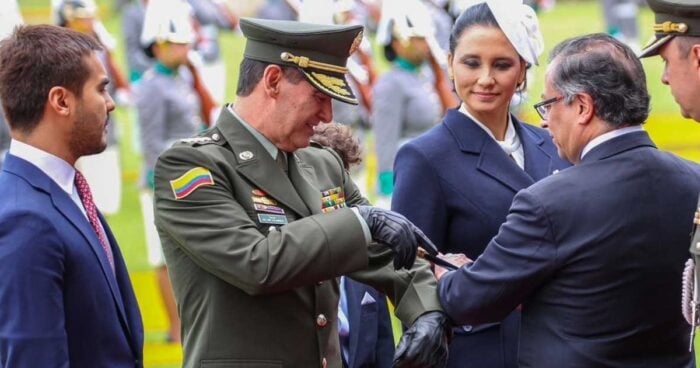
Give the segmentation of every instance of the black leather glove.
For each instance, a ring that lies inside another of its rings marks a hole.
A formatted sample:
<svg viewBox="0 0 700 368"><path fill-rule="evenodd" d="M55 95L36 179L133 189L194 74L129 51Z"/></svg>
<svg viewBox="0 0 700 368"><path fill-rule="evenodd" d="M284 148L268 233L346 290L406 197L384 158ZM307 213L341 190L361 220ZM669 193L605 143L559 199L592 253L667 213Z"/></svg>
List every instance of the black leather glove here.
<svg viewBox="0 0 700 368"><path fill-rule="evenodd" d="M393 366L400 368L442 368L446 366L448 355L448 345L451 338L452 328L447 316L443 312L433 311L422 315L415 320L412 326L405 331L400 340L394 356Z"/></svg>
<svg viewBox="0 0 700 368"><path fill-rule="evenodd" d="M430 253L437 254L437 249L433 243L424 235L422 231L402 215L398 213L377 207L367 206L357 206L358 211L368 225L373 239L378 242L386 245L390 247L394 254L394 269L407 268L411 268L414 264L418 247L420 246Z"/></svg>

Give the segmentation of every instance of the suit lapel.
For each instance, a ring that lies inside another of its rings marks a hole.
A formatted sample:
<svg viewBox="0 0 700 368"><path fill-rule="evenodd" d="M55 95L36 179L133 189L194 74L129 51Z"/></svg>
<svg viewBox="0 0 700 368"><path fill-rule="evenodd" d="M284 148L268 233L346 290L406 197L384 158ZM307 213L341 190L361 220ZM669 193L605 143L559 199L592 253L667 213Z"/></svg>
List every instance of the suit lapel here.
<svg viewBox="0 0 700 368"><path fill-rule="evenodd" d="M543 145L545 143L544 139L528 129L524 128L522 123L513 118L513 123L517 133L520 138L525 158L524 163L524 168L527 173L535 182L551 174L553 170L553 161L551 156L544 150Z"/></svg>
<svg viewBox="0 0 700 368"><path fill-rule="evenodd" d="M297 192L289 178L277 165L275 161L257 140L236 118L228 109L224 108L217 123L218 128L229 143L237 161L236 170L257 187L298 214L304 217L310 215L309 209Z"/></svg>
<svg viewBox="0 0 700 368"><path fill-rule="evenodd" d="M456 140L457 145L463 152L478 155L477 170L501 183L515 192L530 185L534 182L532 178L515 163L487 133L468 117L456 110L448 110L445 122L446 127L451 131Z"/></svg>
<svg viewBox="0 0 700 368"><path fill-rule="evenodd" d="M45 192L49 194L55 208L78 230L88 243L91 250L94 254L99 262L102 273L108 284L119 313L120 318L126 327L128 324L119 287L104 250L95 232L87 219L80 210L67 193L66 193L51 179L46 174L30 163L14 156L8 154L5 169L23 178L37 189ZM100 220L106 232L108 228L104 220L100 215ZM116 242L109 232L109 242L116 246ZM125 332L130 335L128 327Z"/></svg>

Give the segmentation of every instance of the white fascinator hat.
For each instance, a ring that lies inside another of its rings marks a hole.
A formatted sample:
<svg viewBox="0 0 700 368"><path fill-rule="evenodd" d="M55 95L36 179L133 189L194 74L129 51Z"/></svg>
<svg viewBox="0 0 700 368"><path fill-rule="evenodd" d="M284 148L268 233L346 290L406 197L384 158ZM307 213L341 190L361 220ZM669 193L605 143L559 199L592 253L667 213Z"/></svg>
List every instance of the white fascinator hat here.
<svg viewBox="0 0 700 368"><path fill-rule="evenodd" d="M533 9L521 0L470 0L462 2L464 9L480 4L485 3L491 11L499 26L518 53L526 62L532 65L539 65L538 58L544 50L544 42L537 17Z"/></svg>

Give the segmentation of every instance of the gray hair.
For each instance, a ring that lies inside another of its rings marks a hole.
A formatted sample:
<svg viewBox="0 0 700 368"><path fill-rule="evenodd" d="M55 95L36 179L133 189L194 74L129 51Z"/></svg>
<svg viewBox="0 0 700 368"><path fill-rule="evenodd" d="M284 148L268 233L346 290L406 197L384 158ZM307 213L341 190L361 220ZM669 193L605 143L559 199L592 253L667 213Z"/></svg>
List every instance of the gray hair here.
<svg viewBox="0 0 700 368"><path fill-rule="evenodd" d="M244 97L250 95L261 79L267 66L271 65L272 63L263 62L244 57L240 65L239 77L236 94L238 96ZM294 84L298 83L305 79L305 78L301 71L294 67L285 65L279 65L283 72L285 78Z"/></svg>
<svg viewBox="0 0 700 368"><path fill-rule="evenodd" d="M586 93L592 97L595 108L595 115L613 128L617 128L628 125L642 125L648 117L650 98L646 86L646 77L641 63L630 48L607 34L598 33L567 39L559 44L551 51L549 59L551 64L549 72L552 84L563 95L565 103L570 104L578 93Z"/></svg>
<svg viewBox="0 0 700 368"><path fill-rule="evenodd" d="M696 45L700 45L700 37L696 36L676 36L677 42L676 42L679 53L682 59L689 59L691 49Z"/></svg>

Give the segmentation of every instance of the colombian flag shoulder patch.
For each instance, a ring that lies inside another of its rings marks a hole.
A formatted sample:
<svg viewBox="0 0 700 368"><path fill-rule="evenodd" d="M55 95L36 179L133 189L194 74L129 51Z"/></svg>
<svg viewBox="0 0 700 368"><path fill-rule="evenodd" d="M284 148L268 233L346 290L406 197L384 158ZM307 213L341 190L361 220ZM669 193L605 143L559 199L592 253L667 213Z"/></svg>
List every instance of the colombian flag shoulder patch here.
<svg viewBox="0 0 700 368"><path fill-rule="evenodd" d="M186 197L200 187L206 185L214 185L214 182L211 173L208 169L201 167L197 167L192 169L191 169L178 178L170 181L170 183L175 199L179 200Z"/></svg>

